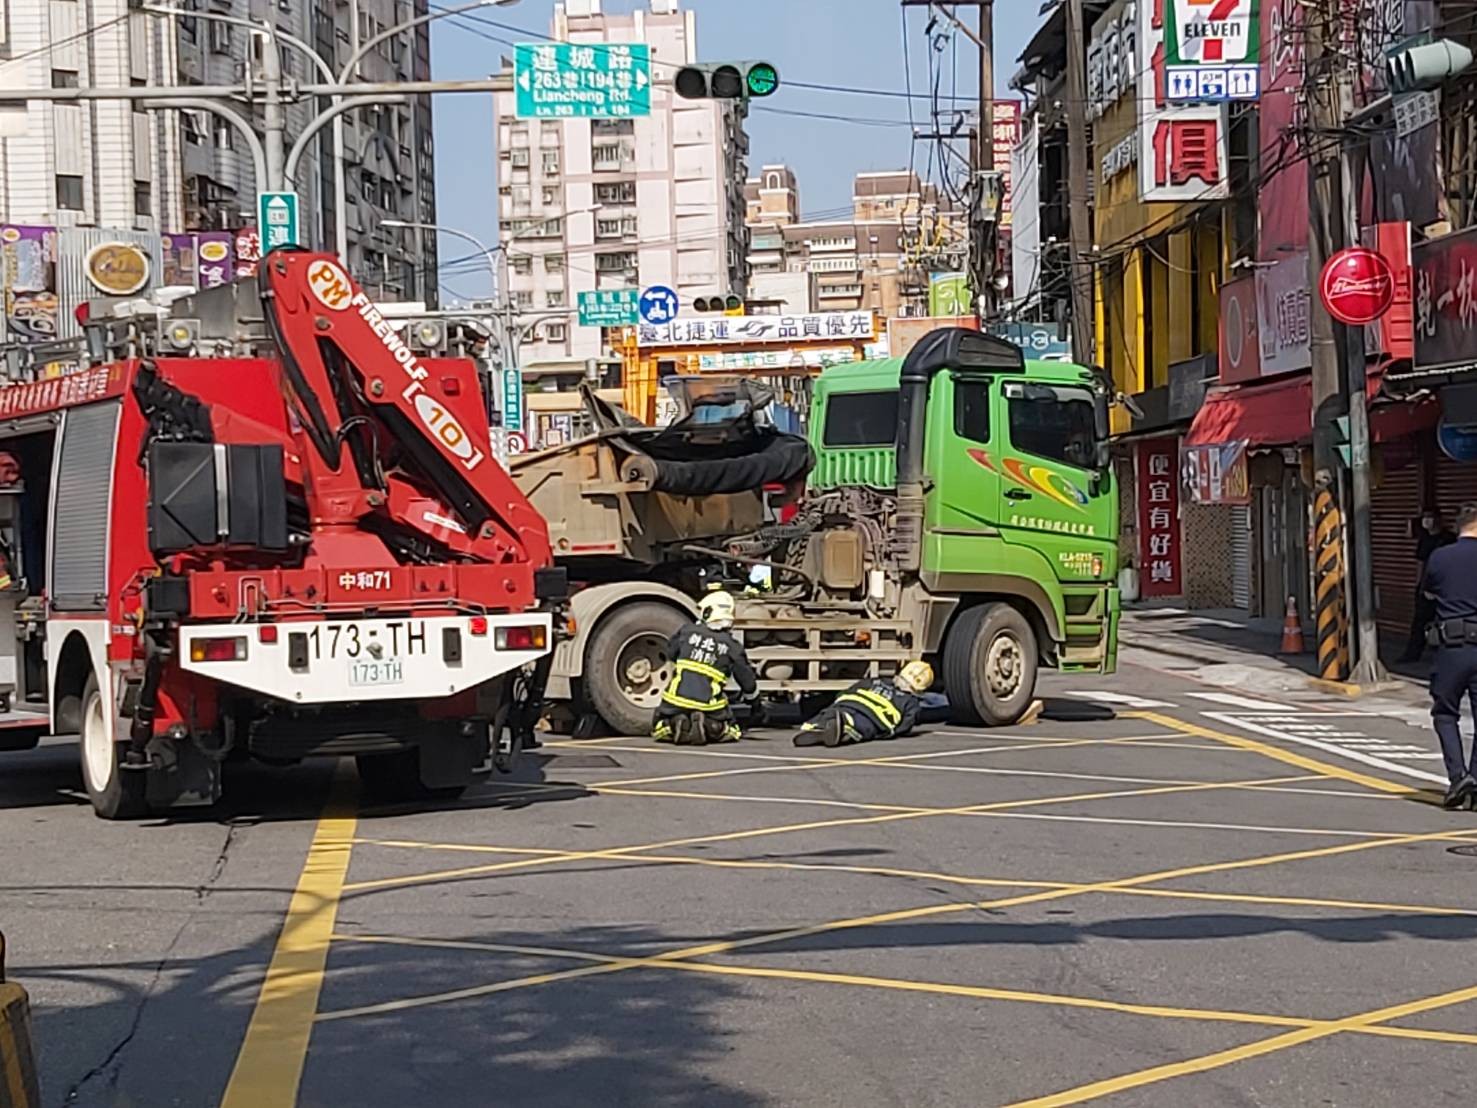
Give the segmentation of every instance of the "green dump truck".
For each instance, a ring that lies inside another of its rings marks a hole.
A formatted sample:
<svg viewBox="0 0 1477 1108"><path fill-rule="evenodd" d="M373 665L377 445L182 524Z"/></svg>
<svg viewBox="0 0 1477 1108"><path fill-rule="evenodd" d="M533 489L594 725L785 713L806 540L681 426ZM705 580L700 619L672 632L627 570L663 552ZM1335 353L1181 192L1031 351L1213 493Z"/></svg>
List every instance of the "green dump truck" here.
<svg viewBox="0 0 1477 1108"><path fill-rule="evenodd" d="M663 649L669 634L695 611L695 596L718 579L740 596L736 626L770 696L817 702L864 676L890 673L915 656L933 662L957 723L1003 725L1016 721L1032 701L1039 666L1105 674L1116 667L1118 502L1108 451L1109 387L1091 370L1064 363L1030 362L1010 343L966 329L932 332L906 357L828 368L816 382L810 415L806 486L795 515L779 523L765 509L763 487L794 479L795 445L753 423L750 409L728 422L685 421L666 432L613 425L583 441L514 461L514 478L550 522L556 555L571 570L574 632L556 651L550 693L622 734L644 732L671 667Z"/></svg>

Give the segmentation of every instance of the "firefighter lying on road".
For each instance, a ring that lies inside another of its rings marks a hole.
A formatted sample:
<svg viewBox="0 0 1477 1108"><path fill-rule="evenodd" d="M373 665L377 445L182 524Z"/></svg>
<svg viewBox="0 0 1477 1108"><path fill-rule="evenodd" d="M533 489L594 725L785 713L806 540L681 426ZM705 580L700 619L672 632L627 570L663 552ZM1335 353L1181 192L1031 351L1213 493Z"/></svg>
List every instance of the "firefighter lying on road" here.
<svg viewBox="0 0 1477 1108"><path fill-rule="evenodd" d="M742 731L735 720L724 688L731 675L748 701L757 704L757 677L739 640L729 633L734 623L735 603L732 596L724 592L711 592L699 602L699 622L682 625L669 642L667 656L675 660L675 673L664 691L656 715L652 735L659 741L688 745L738 741Z"/></svg>
<svg viewBox="0 0 1477 1108"><path fill-rule="evenodd" d="M916 660L909 663L892 679L869 679L856 684L813 719L804 724L794 739L795 746L805 747L823 744L829 747L852 743L898 738L910 732L917 722L922 705L921 696L934 682L933 670L926 662Z"/></svg>

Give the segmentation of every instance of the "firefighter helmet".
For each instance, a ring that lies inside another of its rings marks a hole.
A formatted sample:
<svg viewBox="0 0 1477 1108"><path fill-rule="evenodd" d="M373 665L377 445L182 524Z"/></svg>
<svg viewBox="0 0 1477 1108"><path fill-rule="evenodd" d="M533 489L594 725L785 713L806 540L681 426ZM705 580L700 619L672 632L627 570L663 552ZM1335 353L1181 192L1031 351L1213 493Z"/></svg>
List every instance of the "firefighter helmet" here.
<svg viewBox="0 0 1477 1108"><path fill-rule="evenodd" d="M725 592L717 591L705 595L699 603L699 616L702 622L715 630L727 630L733 626L735 615L735 603L733 597Z"/></svg>
<svg viewBox="0 0 1477 1108"><path fill-rule="evenodd" d="M934 673L932 667L925 661L915 660L907 663L894 679L895 685L903 691L917 695L927 691L934 683Z"/></svg>

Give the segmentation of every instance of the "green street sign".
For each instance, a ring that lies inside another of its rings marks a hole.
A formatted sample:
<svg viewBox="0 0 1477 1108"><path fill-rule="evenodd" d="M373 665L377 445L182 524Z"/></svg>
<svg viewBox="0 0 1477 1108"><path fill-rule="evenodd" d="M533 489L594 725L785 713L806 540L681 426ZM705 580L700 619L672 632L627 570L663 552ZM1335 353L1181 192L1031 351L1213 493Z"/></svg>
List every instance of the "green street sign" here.
<svg viewBox="0 0 1477 1108"><path fill-rule="evenodd" d="M651 115L651 67L649 46L644 43L620 44L537 43L516 45L514 76L517 118L627 118Z"/></svg>
<svg viewBox="0 0 1477 1108"><path fill-rule="evenodd" d="M581 326L596 327L611 327L634 326L638 323L640 291L636 289L618 289L614 290L583 291L578 293L578 321Z"/></svg>
<svg viewBox="0 0 1477 1108"><path fill-rule="evenodd" d="M294 245L301 245L299 196L294 192L260 192L258 196L258 226L263 257L275 248Z"/></svg>

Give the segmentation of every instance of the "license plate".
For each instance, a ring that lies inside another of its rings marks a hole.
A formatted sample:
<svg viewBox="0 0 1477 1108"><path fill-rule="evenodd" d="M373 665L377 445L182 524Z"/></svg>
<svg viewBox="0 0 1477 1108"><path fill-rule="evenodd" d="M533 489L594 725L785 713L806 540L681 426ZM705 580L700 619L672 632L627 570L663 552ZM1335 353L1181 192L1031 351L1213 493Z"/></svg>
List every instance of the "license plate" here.
<svg viewBox="0 0 1477 1108"><path fill-rule="evenodd" d="M398 660L381 660L379 661L351 661L349 669L349 680L351 685L361 687L394 685L402 683L404 679L403 664Z"/></svg>
<svg viewBox="0 0 1477 1108"><path fill-rule="evenodd" d="M313 661L342 659L387 664L386 659L425 655L427 651L427 634L425 620L392 620L367 624L350 621L330 621L315 626L308 634L308 646Z"/></svg>

